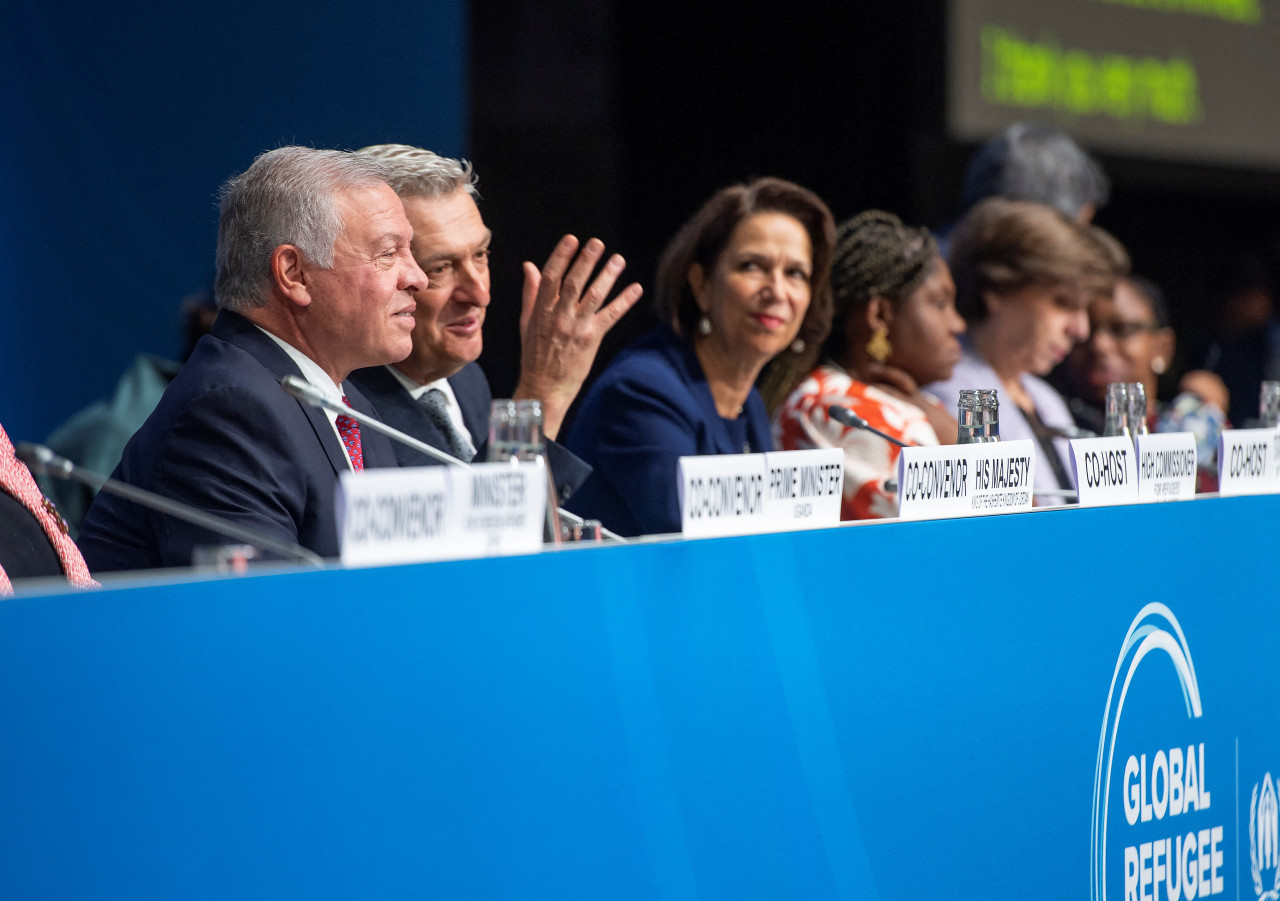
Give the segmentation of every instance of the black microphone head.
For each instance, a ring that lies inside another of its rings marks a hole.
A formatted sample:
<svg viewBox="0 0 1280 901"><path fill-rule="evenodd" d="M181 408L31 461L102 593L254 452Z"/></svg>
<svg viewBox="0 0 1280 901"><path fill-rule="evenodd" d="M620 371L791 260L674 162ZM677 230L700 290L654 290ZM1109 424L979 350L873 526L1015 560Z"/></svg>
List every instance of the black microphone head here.
<svg viewBox="0 0 1280 901"><path fill-rule="evenodd" d="M28 442L19 442L15 447L15 456L24 463L34 472L38 474L44 474L48 472L51 465L55 464L57 457L48 447Z"/></svg>
<svg viewBox="0 0 1280 901"><path fill-rule="evenodd" d="M867 429L869 425L866 420L847 408L834 404L829 406L828 411L830 416L839 422L851 428L862 429Z"/></svg>

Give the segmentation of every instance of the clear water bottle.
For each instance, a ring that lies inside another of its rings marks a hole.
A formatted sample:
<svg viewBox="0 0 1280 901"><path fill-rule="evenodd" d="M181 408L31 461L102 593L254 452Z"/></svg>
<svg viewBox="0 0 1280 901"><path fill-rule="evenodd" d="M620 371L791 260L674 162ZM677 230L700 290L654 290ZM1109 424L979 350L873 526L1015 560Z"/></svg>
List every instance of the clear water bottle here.
<svg viewBox="0 0 1280 901"><path fill-rule="evenodd" d="M1128 423L1128 390L1125 383L1117 382L1108 384L1105 402L1105 422L1103 432L1104 437L1121 436L1132 438Z"/></svg>
<svg viewBox="0 0 1280 901"><path fill-rule="evenodd" d="M543 430L541 404L535 400L499 399L492 401L487 454L487 462L540 462L545 472L548 492L546 518L544 529L544 542L560 544L563 539L558 511L558 496L546 455L546 444Z"/></svg>
<svg viewBox="0 0 1280 901"><path fill-rule="evenodd" d="M983 422L981 401L977 389L961 389L957 406L957 421L958 427L957 444L981 443Z"/></svg>
<svg viewBox="0 0 1280 901"><path fill-rule="evenodd" d="M1259 414L1261 428L1275 428L1280 427L1280 381L1270 380L1263 380L1260 387Z"/></svg>
<svg viewBox="0 0 1280 901"><path fill-rule="evenodd" d="M977 390L981 412L981 441L986 442L996 442L1000 441L999 426L999 404L997 390L993 388Z"/></svg>
<svg viewBox="0 0 1280 901"><path fill-rule="evenodd" d="M1136 445L1137 437L1148 433L1147 416L1148 406L1144 383L1138 382L1131 382L1126 385L1127 398L1126 416L1129 433Z"/></svg>

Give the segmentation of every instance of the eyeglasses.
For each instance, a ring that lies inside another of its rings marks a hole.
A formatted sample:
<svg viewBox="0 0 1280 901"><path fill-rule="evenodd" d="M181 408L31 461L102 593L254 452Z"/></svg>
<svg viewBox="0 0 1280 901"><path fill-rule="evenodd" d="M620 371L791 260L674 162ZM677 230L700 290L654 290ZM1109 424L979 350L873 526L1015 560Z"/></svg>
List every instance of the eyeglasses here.
<svg viewBox="0 0 1280 901"><path fill-rule="evenodd" d="M1157 330L1157 326L1146 323L1119 321L1091 324L1092 334L1099 335L1107 334L1117 341L1123 342L1141 333L1149 333Z"/></svg>

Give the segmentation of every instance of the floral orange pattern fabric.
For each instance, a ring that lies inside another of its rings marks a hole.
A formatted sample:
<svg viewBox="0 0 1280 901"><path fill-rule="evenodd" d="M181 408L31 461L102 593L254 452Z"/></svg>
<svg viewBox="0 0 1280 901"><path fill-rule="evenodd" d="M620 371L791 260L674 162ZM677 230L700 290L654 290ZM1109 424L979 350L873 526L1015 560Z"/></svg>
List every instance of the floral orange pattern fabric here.
<svg viewBox="0 0 1280 901"><path fill-rule="evenodd" d="M829 363L818 367L792 392L775 418L774 429L775 443L783 450L841 447L845 453L842 519L869 519L897 517L896 490L886 489L886 480L895 479L900 448L869 432L847 427L831 418L827 409L834 404L850 408L874 427L908 444L931 446L941 443L919 408L879 388L855 380L839 367Z"/></svg>

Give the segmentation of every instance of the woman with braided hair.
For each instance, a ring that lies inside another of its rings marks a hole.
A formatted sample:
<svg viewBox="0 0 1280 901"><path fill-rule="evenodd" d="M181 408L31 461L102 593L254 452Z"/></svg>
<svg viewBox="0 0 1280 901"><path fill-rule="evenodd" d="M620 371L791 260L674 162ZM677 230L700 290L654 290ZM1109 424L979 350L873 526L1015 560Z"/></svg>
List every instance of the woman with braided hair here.
<svg viewBox="0 0 1280 901"><path fill-rule="evenodd" d="M937 400L921 391L920 385L948 377L962 350L957 337L966 328L955 307L955 290L949 270L928 230L907 227L893 214L871 209L840 225L831 278L834 303L833 325L824 348L824 360L789 396L775 420L775 438L784 450L840 446L846 451L842 519L871 519L897 516L896 492L885 486L895 472L900 448L869 432L850 428L832 419L827 410L834 404L850 408L876 428L908 444L933 445L953 442L957 424Z"/></svg>

